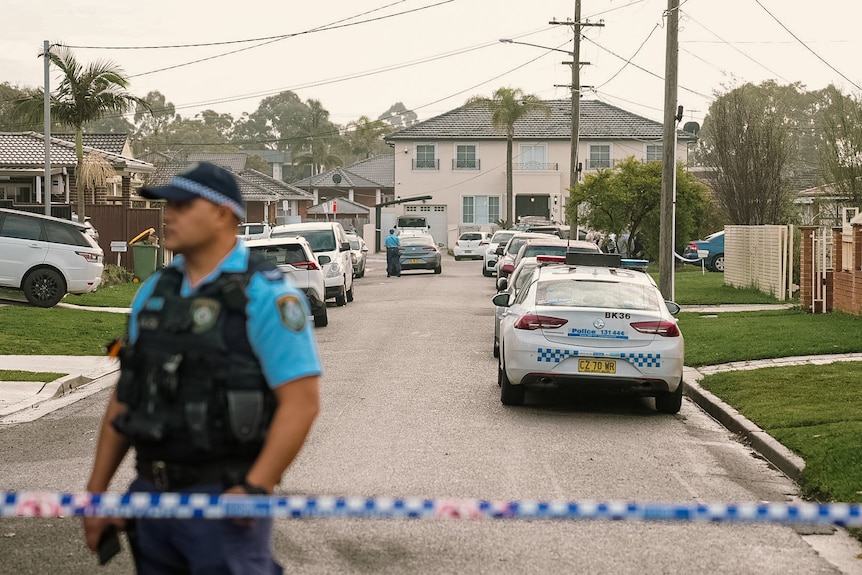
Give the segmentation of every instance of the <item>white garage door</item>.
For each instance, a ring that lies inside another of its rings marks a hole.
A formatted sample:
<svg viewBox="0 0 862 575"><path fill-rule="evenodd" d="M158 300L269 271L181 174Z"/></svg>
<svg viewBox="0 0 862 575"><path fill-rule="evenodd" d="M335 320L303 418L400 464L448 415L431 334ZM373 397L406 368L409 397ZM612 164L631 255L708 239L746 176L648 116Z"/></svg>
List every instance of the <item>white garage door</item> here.
<svg viewBox="0 0 862 575"><path fill-rule="evenodd" d="M448 225L447 214L445 205L434 205L421 204L417 205L404 205L404 215L417 215L425 217L430 227L430 231L435 240L439 244L443 243L444 248L447 244L447 229Z"/></svg>

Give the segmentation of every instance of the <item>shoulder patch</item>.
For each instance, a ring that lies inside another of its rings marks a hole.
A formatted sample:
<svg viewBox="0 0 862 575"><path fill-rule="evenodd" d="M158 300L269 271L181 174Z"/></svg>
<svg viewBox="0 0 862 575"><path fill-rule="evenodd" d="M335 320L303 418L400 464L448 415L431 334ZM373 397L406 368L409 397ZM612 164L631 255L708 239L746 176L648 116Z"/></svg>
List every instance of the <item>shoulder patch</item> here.
<svg viewBox="0 0 862 575"><path fill-rule="evenodd" d="M305 310L298 296L294 295L285 295L278 298L276 303L282 324L289 329L293 331L298 332L302 330L307 320Z"/></svg>
<svg viewBox="0 0 862 575"><path fill-rule="evenodd" d="M264 278L268 281L273 282L279 282L284 279L284 275L282 271L276 268L273 269L263 270L262 269L261 273Z"/></svg>

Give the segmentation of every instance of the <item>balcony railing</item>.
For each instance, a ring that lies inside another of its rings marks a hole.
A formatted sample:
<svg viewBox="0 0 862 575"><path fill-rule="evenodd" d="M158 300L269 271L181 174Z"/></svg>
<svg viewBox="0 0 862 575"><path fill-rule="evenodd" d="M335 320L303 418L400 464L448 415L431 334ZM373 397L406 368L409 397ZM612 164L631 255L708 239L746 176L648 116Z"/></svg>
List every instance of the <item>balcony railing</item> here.
<svg viewBox="0 0 862 575"><path fill-rule="evenodd" d="M525 162L520 163L513 163L513 170L530 171L558 171L558 163Z"/></svg>
<svg viewBox="0 0 862 575"><path fill-rule="evenodd" d="M424 160L420 160L412 159L412 170L439 170L439 159Z"/></svg>
<svg viewBox="0 0 862 575"><path fill-rule="evenodd" d="M481 164L480 159L452 159L452 170L476 170L480 169Z"/></svg>

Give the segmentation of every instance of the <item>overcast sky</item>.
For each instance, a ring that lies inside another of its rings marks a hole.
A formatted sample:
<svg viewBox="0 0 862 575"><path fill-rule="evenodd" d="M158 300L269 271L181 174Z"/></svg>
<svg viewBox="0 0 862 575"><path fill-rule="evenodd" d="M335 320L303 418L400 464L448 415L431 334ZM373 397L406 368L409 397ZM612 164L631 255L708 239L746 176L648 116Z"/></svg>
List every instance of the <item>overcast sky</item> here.
<svg viewBox="0 0 862 575"><path fill-rule="evenodd" d="M131 78L130 91L141 96L152 90L160 90L184 117L209 109L238 116L255 111L261 99L291 89L303 99L319 99L336 123L344 124L363 115L376 118L398 100L425 119L462 105L470 95L489 95L500 86L518 88L545 99L568 99L570 78L566 54L524 45L499 43L501 38L571 51L572 28L547 23L574 17L574 0L319 0L312 2L257 0L229 3L193 0L106 3L94 0L1 0L5 32L0 37L0 80L20 86L42 86L44 66L38 56L44 40L71 45L82 62L106 58L118 63ZM849 0L680 0L679 101L685 108L685 120L702 122L714 93L747 81L801 82L811 90L833 83L846 92L862 93L862 35L859 31L862 3ZM582 0L582 20L603 21L604 26L584 28L580 60L590 62L580 73L586 99L598 99L661 122L663 115L667 0ZM177 47L197 43L225 43L201 47ZM314 28L343 26L319 32Z"/></svg>

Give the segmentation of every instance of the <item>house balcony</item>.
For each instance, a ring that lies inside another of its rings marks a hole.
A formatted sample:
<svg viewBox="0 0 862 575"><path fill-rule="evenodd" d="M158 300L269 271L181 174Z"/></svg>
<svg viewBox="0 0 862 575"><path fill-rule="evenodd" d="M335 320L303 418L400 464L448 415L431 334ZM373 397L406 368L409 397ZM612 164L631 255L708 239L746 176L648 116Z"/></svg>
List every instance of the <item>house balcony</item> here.
<svg viewBox="0 0 862 575"><path fill-rule="evenodd" d="M521 163L513 163L513 171L558 171L558 163L525 162Z"/></svg>
<svg viewBox="0 0 862 575"><path fill-rule="evenodd" d="M435 170L439 171L439 159L427 160L420 160L412 159L412 170Z"/></svg>
<svg viewBox="0 0 862 575"><path fill-rule="evenodd" d="M479 170L481 166L481 162L480 159L476 159L468 160L464 159L460 160L456 159L452 159L452 170Z"/></svg>

